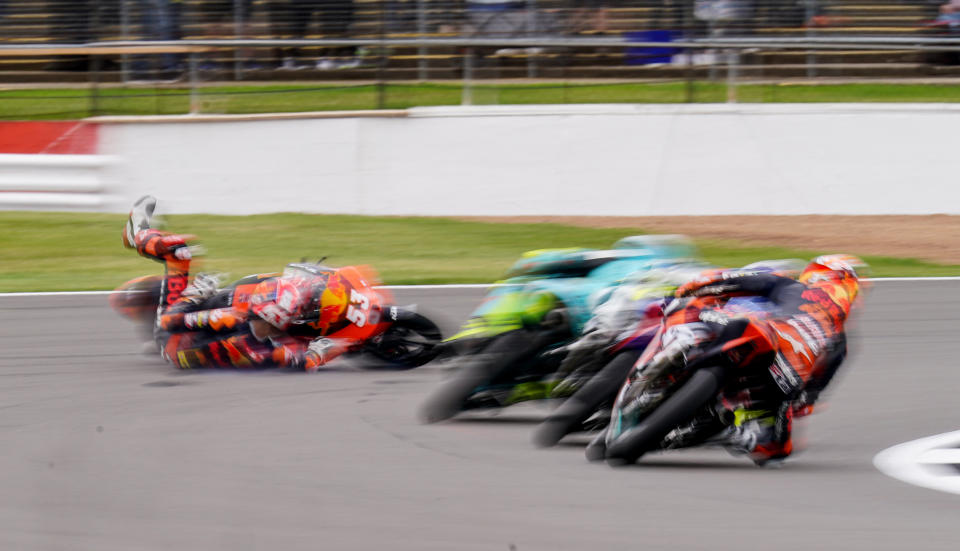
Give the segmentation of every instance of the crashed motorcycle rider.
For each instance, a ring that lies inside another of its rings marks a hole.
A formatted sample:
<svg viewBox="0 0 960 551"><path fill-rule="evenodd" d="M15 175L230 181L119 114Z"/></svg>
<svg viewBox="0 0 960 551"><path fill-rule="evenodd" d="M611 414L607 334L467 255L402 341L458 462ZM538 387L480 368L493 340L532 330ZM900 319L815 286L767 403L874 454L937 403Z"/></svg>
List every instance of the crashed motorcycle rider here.
<svg viewBox="0 0 960 551"><path fill-rule="evenodd" d="M164 263L165 270L154 332L162 356L181 369L208 367L258 368L267 367L291 367L313 372L349 349L352 343L347 339L340 338L336 330L325 336L311 340L289 335L287 331L293 322L314 310L326 284L326 275L299 273L263 279L251 293L249 312L244 312L230 307L229 300L217 300L216 278L200 274L189 286L190 266L194 250L187 243L193 236L175 234L152 228L151 219L156 203L156 198L144 196L135 203L122 236L123 244L129 248L135 248L140 255Z"/></svg>
<svg viewBox="0 0 960 551"><path fill-rule="evenodd" d="M797 280L773 274L737 270L710 274L683 285L676 292L677 299L693 296L722 295L744 295L765 297L776 306L774 315L753 322L766 329L769 349L758 357L754 351L742 351L733 346L725 358L735 369L745 367L745 362L755 365L766 365L759 378L743 377L735 395L724 397L725 403L734 412L732 424L713 441L733 452L748 454L758 465L784 459L793 452L792 423L795 415L806 415L836 373L846 355L845 323L861 289L857 271L867 267L861 259L849 255L827 255L816 258L806 267ZM748 320L732 317L722 321L720 340L732 344L741 336Z"/></svg>

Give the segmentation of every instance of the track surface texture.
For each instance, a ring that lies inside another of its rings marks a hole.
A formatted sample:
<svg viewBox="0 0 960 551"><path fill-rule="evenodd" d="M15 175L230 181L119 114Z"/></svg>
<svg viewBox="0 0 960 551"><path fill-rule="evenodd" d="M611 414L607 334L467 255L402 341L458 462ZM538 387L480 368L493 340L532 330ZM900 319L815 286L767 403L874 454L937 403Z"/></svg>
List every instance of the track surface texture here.
<svg viewBox="0 0 960 551"><path fill-rule="evenodd" d="M891 282L875 284L855 331L851 360L824 412L809 419L809 448L778 469L761 469L718 450L693 450L646 456L634 467L615 469L584 461L582 438L550 450L536 450L528 443L534 424L547 410L530 405L430 426L419 425L414 414L423 397L445 376L443 367L431 365L409 372L366 370L347 365L313 375L285 372L178 372L154 357L141 356L133 329L107 309L105 296L0 298L0 549L79 550L229 549L432 550L735 549L956 550L960 497L904 484L879 473L870 462L879 450L919 437L960 429L957 396L960 372L956 365L960 298L956 282ZM399 303L418 302L423 313L438 315L447 333L468 313L483 291L442 289L397 291Z"/></svg>

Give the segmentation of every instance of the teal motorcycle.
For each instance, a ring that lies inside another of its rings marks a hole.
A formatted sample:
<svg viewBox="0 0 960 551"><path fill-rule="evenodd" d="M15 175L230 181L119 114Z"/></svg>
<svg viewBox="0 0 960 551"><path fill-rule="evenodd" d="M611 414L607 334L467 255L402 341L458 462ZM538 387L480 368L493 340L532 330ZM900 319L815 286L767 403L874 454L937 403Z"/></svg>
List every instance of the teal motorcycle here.
<svg viewBox="0 0 960 551"><path fill-rule="evenodd" d="M447 359L455 365L454 374L427 397L420 410L420 420L430 423L445 420L463 411L484 408L502 408L524 401L565 397L556 392L560 380L555 375L567 352L565 347L583 334L595 308L622 282L639 272L696 261L697 249L686 237L671 235L641 235L624 238L607 250L583 249L548 249L527 252L509 269L503 281L494 286L458 332L445 342L452 355Z"/></svg>

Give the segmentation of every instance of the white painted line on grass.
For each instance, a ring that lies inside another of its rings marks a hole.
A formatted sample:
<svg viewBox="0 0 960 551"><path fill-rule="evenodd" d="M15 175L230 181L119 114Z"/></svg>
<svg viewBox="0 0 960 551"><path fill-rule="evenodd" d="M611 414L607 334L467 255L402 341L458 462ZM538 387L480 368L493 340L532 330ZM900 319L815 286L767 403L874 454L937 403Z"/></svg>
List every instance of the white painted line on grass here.
<svg viewBox="0 0 960 551"><path fill-rule="evenodd" d="M960 495L960 431L955 431L916 440L897 445L882 451L874 457L873 463L877 469L889 476L914 485L936 490Z"/></svg>
<svg viewBox="0 0 960 551"><path fill-rule="evenodd" d="M483 289L503 285L497 283L481 284L436 284L414 285L387 285L380 287L389 290L419 290L460 289ZM0 298L8 297L57 296L108 295L114 291L58 291L54 292L22 292L0 293ZM946 276L944 277L900 277L878 278L863 278L863 281L878 283L893 282L960 281L960 276Z"/></svg>

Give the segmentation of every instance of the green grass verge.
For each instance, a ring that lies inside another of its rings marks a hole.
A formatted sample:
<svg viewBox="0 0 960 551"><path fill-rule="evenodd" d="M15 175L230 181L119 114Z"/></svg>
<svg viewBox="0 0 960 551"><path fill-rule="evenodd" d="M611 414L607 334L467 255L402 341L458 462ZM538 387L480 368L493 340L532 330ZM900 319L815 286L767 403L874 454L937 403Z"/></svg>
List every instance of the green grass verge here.
<svg viewBox="0 0 960 551"><path fill-rule="evenodd" d="M460 84L423 83L419 84L389 84L381 88L375 85L259 85L207 87L199 89L201 112L234 114L338 110L360 110L461 104L462 88ZM95 106L89 89L46 89L0 90L0 119L77 119L95 114L116 115L182 114L189 111L190 94L187 88L138 88L101 88ZM473 104L652 103L680 103L688 101L688 88L685 82L630 83L554 83L483 85L474 86L472 97ZM872 84L745 84L737 87L737 100L744 103L782 102L787 103L824 102L960 102L960 88L954 85L900 84ZM726 102L727 97L726 84L696 81L692 87L692 101L706 103Z"/></svg>
<svg viewBox="0 0 960 551"><path fill-rule="evenodd" d="M197 234L210 253L197 268L229 272L233 277L279 269L288 262L304 257L315 259L328 254L330 265L369 264L376 268L388 284L494 282L523 251L537 248L578 246L604 248L625 235L642 233L642 230L581 228L554 224L498 224L434 218L369 217L337 215L274 214L249 216L220 216L198 215L168 217L168 230ZM137 275L160 272L160 265L142 258L119 244L125 215L111 214L4 212L0 214L0 292L110 289ZM706 241L700 243L705 259L720 265L735 266L762 259L790 257L809 258L826 251L804 251L770 247L741 247L731 243ZM947 266L912 260L865 256L877 276L959 275L960 266Z"/></svg>

